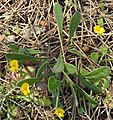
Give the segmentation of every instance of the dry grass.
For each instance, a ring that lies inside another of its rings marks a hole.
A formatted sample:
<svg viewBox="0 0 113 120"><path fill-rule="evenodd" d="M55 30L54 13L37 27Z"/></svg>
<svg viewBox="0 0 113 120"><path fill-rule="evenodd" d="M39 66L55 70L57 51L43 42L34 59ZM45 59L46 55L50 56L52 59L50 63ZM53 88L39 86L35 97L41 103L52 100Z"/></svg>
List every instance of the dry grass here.
<svg viewBox="0 0 113 120"><path fill-rule="evenodd" d="M59 2L62 6L64 13L64 25L63 29L64 45L64 50L66 61L75 64L79 70L83 68L90 70L90 65L93 65L93 68L103 65L109 66L111 69L111 77L113 74L113 30L113 4L111 0L72 0L72 3L66 7L63 0L59 0ZM54 60L54 57L58 57L59 52L61 48L60 45L57 29L57 26L53 12L53 4L57 1L53 0L1 0L0 3L0 66L2 74L6 74L5 68L7 61L5 58L5 54L10 51L8 47L10 43L14 43L19 46L43 51L45 56L48 56L50 59L50 61ZM78 107L75 106L71 94L70 96L70 91L62 89L61 93L66 113L65 120L105 120L106 118L112 119L110 116L112 109L107 109L107 107L101 104L104 98L100 97L100 102L98 106L94 109L87 107L85 100L81 101L81 97L78 93L79 103L79 107L83 105L85 110L85 114L83 116L78 114ZM72 15L76 10L80 11L82 18L81 22L77 31L70 43L85 56L85 59L68 52L69 47L66 46L68 35L68 24ZM35 105L30 104L27 109L32 109L30 114L27 110L25 113L26 118L19 117L15 119L22 120L20 119L25 119L32 120L30 119L39 120L57 120L57 118L53 116L53 111L51 107L47 108ZM103 45L109 50L100 64L95 63L89 56L92 52L100 53L100 47ZM93 28L97 23L97 19L103 16L104 24L106 31L103 36L98 36L94 33ZM107 13L104 13L99 7L99 3L104 3L105 9L109 9ZM16 32L15 26L20 29L20 32ZM35 27L37 28L39 25L41 29L35 31ZM9 38L6 36L10 36L13 35L13 38ZM21 115L22 111L20 110L19 116ZM107 60L108 58L112 60ZM80 84L79 82L78 80L78 84Z"/></svg>

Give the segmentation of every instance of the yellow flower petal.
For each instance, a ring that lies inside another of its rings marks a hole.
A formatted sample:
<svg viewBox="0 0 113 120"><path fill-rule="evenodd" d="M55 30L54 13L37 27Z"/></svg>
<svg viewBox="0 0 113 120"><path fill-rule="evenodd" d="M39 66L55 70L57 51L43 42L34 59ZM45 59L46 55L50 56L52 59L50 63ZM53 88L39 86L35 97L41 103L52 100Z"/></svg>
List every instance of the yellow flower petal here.
<svg viewBox="0 0 113 120"><path fill-rule="evenodd" d="M24 95L28 95L29 92L30 94L29 85L28 83L23 83L20 89L21 91L21 93L22 91Z"/></svg>
<svg viewBox="0 0 113 120"><path fill-rule="evenodd" d="M63 113L59 113L59 117L64 117L64 114Z"/></svg>
<svg viewBox="0 0 113 120"><path fill-rule="evenodd" d="M15 66L14 68L13 66L11 69L12 72L15 72L16 70Z"/></svg>
<svg viewBox="0 0 113 120"><path fill-rule="evenodd" d="M28 93L27 91L23 91L23 93L25 96L29 94Z"/></svg>
<svg viewBox="0 0 113 120"><path fill-rule="evenodd" d="M65 111L61 108L57 108L55 111L55 113L59 118L64 117L64 115Z"/></svg>
<svg viewBox="0 0 113 120"><path fill-rule="evenodd" d="M102 26L100 29L101 33L104 33L105 31L105 30Z"/></svg>
<svg viewBox="0 0 113 120"><path fill-rule="evenodd" d="M105 29L99 25L96 25L94 28L94 32L100 35L102 35L105 31Z"/></svg>
<svg viewBox="0 0 113 120"><path fill-rule="evenodd" d="M98 25L94 27L94 32L96 33L100 31L100 26Z"/></svg>
<svg viewBox="0 0 113 120"><path fill-rule="evenodd" d="M18 69L18 60L12 60L10 63L11 70L12 72L16 72Z"/></svg>

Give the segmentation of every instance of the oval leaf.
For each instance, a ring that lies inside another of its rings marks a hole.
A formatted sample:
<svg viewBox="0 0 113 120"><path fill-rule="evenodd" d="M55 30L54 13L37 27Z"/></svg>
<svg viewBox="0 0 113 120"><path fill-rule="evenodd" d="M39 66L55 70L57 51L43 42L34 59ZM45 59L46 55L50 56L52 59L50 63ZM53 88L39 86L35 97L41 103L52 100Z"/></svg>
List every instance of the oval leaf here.
<svg viewBox="0 0 113 120"><path fill-rule="evenodd" d="M68 71L69 74L73 74L77 71L75 66L69 63L64 63L65 66L67 71Z"/></svg>
<svg viewBox="0 0 113 120"><path fill-rule="evenodd" d="M9 48L15 53L17 53L19 48L14 44L9 44Z"/></svg>
<svg viewBox="0 0 113 120"><path fill-rule="evenodd" d="M29 79L24 79L18 82L17 85L20 87L23 83L27 83L31 85L35 83L38 83L40 81L36 78L27 78Z"/></svg>
<svg viewBox="0 0 113 120"><path fill-rule="evenodd" d="M81 14L78 12L76 12L73 16L70 23L69 30L69 41L70 41L74 34L74 33L76 30L80 22L81 18Z"/></svg>
<svg viewBox="0 0 113 120"><path fill-rule="evenodd" d="M63 20L63 16L62 9L60 5L61 4L55 3L54 8L54 13L57 23L59 31L62 37L62 30Z"/></svg>
<svg viewBox="0 0 113 120"><path fill-rule="evenodd" d="M61 84L62 83L58 80L56 80L54 76L51 76L48 81L48 88L50 92L51 90L51 92L57 89Z"/></svg>
<svg viewBox="0 0 113 120"><path fill-rule="evenodd" d="M26 48L19 48L18 52L19 54L23 54L30 55L30 54Z"/></svg>
<svg viewBox="0 0 113 120"><path fill-rule="evenodd" d="M49 100L47 97L42 97L44 98L38 98L36 102L40 105L43 106L50 106L51 104L50 98Z"/></svg>
<svg viewBox="0 0 113 120"><path fill-rule="evenodd" d="M6 54L6 57L9 59L13 60L14 59L22 61L27 61L25 60L33 61L37 61L39 58L35 58L35 57L28 55L17 53L10 53ZM42 58L40 58L40 59L44 59Z"/></svg>
<svg viewBox="0 0 113 120"><path fill-rule="evenodd" d="M82 76L88 79L90 79L94 80L103 78L107 77L110 73L110 68L106 66L102 66L104 67L98 68Z"/></svg>
<svg viewBox="0 0 113 120"><path fill-rule="evenodd" d="M52 70L53 73L57 73L62 72L63 69L64 71L64 63L63 62L61 52L60 54L56 64L54 66Z"/></svg>
<svg viewBox="0 0 113 120"><path fill-rule="evenodd" d="M98 57L99 57L98 53L94 52L91 53L91 57L96 63L98 61Z"/></svg>

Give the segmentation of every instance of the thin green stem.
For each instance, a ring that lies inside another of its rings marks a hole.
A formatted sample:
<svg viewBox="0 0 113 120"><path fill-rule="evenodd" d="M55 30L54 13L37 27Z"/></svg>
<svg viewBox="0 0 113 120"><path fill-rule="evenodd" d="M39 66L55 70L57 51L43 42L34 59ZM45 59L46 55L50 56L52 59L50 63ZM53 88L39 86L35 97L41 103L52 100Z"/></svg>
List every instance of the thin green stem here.
<svg viewBox="0 0 113 120"><path fill-rule="evenodd" d="M63 37L58 28L58 32L60 41L61 49L64 61L65 62L66 62L64 50L63 44L62 40L63 42Z"/></svg>

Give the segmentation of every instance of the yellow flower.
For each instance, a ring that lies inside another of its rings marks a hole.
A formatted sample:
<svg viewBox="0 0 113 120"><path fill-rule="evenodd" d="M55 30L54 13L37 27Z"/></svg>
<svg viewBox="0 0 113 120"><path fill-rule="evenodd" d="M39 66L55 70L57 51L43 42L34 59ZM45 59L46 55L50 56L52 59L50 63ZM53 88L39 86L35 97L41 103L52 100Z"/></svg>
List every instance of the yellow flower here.
<svg viewBox="0 0 113 120"><path fill-rule="evenodd" d="M96 25L94 28L94 32L98 34L98 35L102 35L105 31L105 29L99 25Z"/></svg>
<svg viewBox="0 0 113 120"><path fill-rule="evenodd" d="M64 117L64 115L65 111L61 108L57 108L55 111L55 113L59 118Z"/></svg>
<svg viewBox="0 0 113 120"><path fill-rule="evenodd" d="M21 93L22 91L25 96L28 95L29 92L30 94L29 85L28 83L23 83L20 89L21 91Z"/></svg>
<svg viewBox="0 0 113 120"><path fill-rule="evenodd" d="M10 60L10 64L11 70L12 72L16 72L18 69L18 60L12 60L11 62Z"/></svg>

